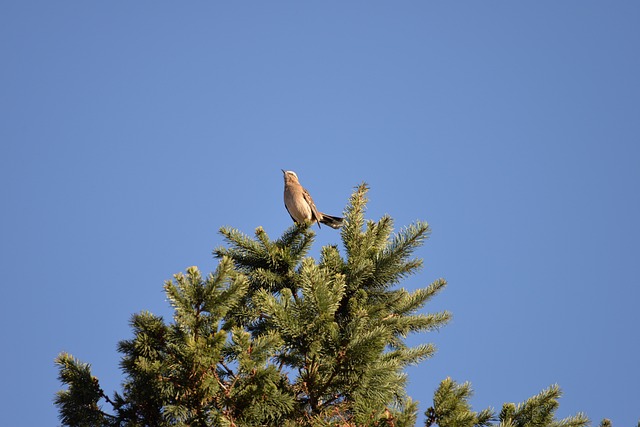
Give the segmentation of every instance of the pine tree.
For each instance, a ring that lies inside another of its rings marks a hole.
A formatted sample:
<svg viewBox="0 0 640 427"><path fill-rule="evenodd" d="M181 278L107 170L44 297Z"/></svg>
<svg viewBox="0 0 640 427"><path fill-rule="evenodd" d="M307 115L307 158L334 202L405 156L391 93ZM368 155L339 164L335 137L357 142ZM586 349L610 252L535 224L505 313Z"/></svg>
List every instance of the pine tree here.
<svg viewBox="0 0 640 427"><path fill-rule="evenodd" d="M59 379L67 388L58 392L55 400L63 425L76 426L414 426L419 406L406 395L406 367L431 357L436 349L429 343L410 348L404 339L411 333L427 332L441 327L451 318L448 312L425 314L421 310L447 283L441 279L413 292L398 287L402 280L419 270L423 262L412 255L431 232L427 223L417 222L394 234L392 218L385 216L376 222L365 220L367 185L358 186L345 211L346 224L341 231L343 253L335 246L323 246L318 261L308 256L315 234L309 224L294 225L275 241L259 226L252 238L230 227L221 230L227 245L213 251L219 262L215 271L205 277L194 266L165 283L165 291L175 313L172 323L145 311L132 317L133 338L118 343L124 380L121 391L109 398L91 373L90 366L65 353L58 355ZM474 413L467 402L472 390L468 384L459 385L447 378L436 391L433 405L426 413L426 426L456 427L489 425L496 417L490 409ZM499 417L500 426L584 426L587 421L583 415L555 422L553 416L560 390L554 387L520 405L505 405Z"/></svg>

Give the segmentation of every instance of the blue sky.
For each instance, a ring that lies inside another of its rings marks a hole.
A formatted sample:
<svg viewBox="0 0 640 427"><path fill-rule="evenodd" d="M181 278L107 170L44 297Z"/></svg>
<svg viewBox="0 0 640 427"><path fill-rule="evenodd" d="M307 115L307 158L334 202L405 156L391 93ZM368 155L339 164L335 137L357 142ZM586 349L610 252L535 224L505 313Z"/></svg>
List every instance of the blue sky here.
<svg viewBox="0 0 640 427"><path fill-rule="evenodd" d="M474 409L521 401L556 382L564 389L559 416L584 411L596 423L609 416L617 427L635 425L640 415L639 255L640 227L640 3L631 1L444 2L440 1L260 2L86 2L65 0L4 2L0 5L0 125L1 269L4 279L0 362L5 368L0 395L6 425L58 425L52 396L60 387L53 359L64 350L89 363L109 394L120 386L118 341L130 337L129 316L144 309L171 318L162 283L192 264L210 272L217 265L210 252L223 242L216 230L227 224L250 234L260 225L275 239L291 224L282 202L281 168L295 170L323 212L340 214L354 186L365 180L371 186L368 216L373 220L390 213L399 228L419 219L430 222L433 235L417 255L425 259L425 269L403 285L413 289L444 276L450 285L426 310L451 310L455 318L444 330L412 339L437 343L436 357L410 370L409 394L426 410L438 383L447 376L474 384ZM318 231L314 255L323 244L339 242L339 233L325 227Z"/></svg>

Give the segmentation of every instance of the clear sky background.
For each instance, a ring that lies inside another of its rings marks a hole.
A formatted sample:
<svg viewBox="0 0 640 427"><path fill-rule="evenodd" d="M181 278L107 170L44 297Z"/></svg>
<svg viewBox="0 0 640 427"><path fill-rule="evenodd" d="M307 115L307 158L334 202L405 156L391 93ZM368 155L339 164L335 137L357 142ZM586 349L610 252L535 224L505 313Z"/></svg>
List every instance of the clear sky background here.
<svg viewBox="0 0 640 427"><path fill-rule="evenodd" d="M354 186L365 180L371 186L368 218L391 214L398 229L420 218L432 224L432 236L416 255L425 258L425 269L403 284L411 290L444 276L450 284L426 311L451 310L455 319L443 330L414 339L438 345L436 357L410 370L409 392L425 411L439 382L446 377L473 383L475 410L524 400L556 382L564 391L558 416L584 411L595 424L609 416L617 427L635 425L640 417L640 255L640 3L636 1L481 1L207 2L26 0L0 3L0 167L2 307L0 404L4 426L58 426L53 396L60 387L53 358L63 350L91 364L109 395L121 385L117 341L131 337L129 316L144 309L171 318L162 283L192 264L209 273L217 265L210 252L223 242L217 230L227 224L250 234L260 225L275 239L291 224L282 202L282 168L296 171L322 211L340 215ZM312 256L325 244L339 242L339 233L324 226L318 233Z"/></svg>

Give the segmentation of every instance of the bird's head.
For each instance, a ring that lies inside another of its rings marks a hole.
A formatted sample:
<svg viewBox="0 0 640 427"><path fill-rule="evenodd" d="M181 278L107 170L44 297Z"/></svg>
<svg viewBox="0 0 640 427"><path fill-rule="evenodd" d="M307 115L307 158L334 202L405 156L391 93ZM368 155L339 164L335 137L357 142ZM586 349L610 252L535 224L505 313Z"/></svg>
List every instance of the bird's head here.
<svg viewBox="0 0 640 427"><path fill-rule="evenodd" d="M284 170L282 169L284 180L285 178L285 181L289 180L293 180L298 181L298 178L296 172Z"/></svg>

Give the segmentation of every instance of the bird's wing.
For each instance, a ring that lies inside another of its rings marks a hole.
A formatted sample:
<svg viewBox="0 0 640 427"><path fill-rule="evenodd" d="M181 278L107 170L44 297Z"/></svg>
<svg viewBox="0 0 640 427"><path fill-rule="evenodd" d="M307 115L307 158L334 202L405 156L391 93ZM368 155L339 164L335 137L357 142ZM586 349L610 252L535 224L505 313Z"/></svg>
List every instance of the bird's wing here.
<svg viewBox="0 0 640 427"><path fill-rule="evenodd" d="M316 221L319 225L320 216L313 200L311 196L307 190L303 188L303 192L304 200L307 202L311 209L312 213L312 221Z"/></svg>

